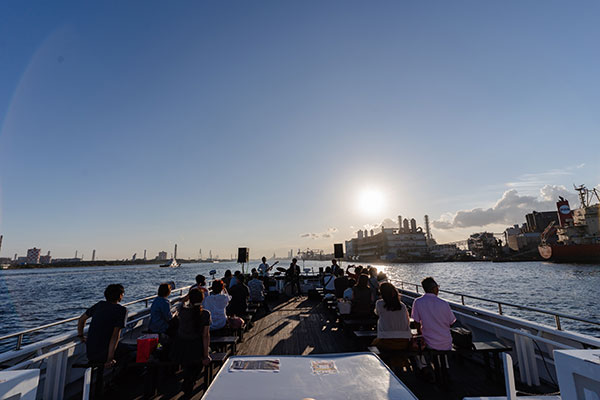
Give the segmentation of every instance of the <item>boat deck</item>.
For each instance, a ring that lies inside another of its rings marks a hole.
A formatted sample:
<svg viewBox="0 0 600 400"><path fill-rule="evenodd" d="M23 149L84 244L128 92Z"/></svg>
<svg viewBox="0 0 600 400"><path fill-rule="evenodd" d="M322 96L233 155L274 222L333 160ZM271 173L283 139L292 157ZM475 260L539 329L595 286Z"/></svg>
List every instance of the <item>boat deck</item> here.
<svg viewBox="0 0 600 400"><path fill-rule="evenodd" d="M238 344L236 355L300 355L366 351L366 344L358 341L351 332L344 331L336 322L335 316L321 302L310 300L306 296L301 296L270 305L273 311L265 316L259 311L251 329L244 334L243 342ZM450 383L442 387L428 382L421 376L412 371L400 371L398 376L419 399L461 399L467 396L505 396L504 382L502 378L492 379L487 377L481 365L467 359L459 360L450 358ZM140 369L131 369L110 384L105 395L104 399L144 399L143 389L148 380ZM203 378L198 379L193 396L187 398L180 390L180 373L172 373L160 381L160 393L150 398L163 400L172 399L201 399L205 389Z"/></svg>

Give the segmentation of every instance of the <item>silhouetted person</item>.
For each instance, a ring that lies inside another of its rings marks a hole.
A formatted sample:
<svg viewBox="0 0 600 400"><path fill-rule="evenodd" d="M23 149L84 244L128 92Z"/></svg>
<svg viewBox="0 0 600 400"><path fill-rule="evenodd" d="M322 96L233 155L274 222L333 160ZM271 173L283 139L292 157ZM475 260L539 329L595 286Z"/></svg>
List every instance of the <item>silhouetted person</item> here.
<svg viewBox="0 0 600 400"><path fill-rule="evenodd" d="M115 358L120 358L117 352L121 329L125 327L127 316L127 308L118 304L122 300L124 293L124 289L122 285L118 284L111 284L105 289L104 294L106 301L100 301L85 311L80 317L78 321L78 336L82 342L86 343L87 358L90 363L104 363L106 367L112 367L116 362ZM84 335L84 329L87 318L92 318L88 332L87 339ZM124 353L124 350L119 349L119 353Z"/></svg>

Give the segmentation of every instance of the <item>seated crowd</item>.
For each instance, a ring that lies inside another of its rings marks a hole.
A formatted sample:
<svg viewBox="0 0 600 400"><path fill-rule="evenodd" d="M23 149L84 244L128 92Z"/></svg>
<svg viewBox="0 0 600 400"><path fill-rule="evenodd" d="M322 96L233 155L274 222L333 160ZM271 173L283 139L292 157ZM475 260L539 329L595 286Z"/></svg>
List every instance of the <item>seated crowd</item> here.
<svg viewBox="0 0 600 400"><path fill-rule="evenodd" d="M244 327L249 301L259 304L268 314L269 308L265 296L265 282L268 286L268 268L261 265L260 272L254 269L247 285L245 275L237 271L233 274L227 269L223 278L213 280L208 290L205 276L198 275L188 294L182 298L174 310L168 298L171 293L172 284L164 283L159 286L157 295L150 309L150 320L147 328L148 332L158 334L163 348L163 357L182 366L184 373L183 391L191 392L202 366L210 363L209 345L211 333L217 334L226 329L239 329ZM340 302L350 303L350 318L362 319L377 318L376 340L372 343L382 350L404 350L410 347L412 339L409 312L398 291L385 275L373 267L349 266L344 270L334 262L324 272L321 282L325 292L336 296ZM83 313L78 322L78 336L86 345L88 362L111 367L128 352L119 343L120 334L127 321L127 309L119 304L123 298L124 290L123 285L113 284L107 287L104 293L106 300L98 302ZM433 278L427 277L421 282L426 294L414 300L411 315L414 320L427 348L444 351L452 349L451 325L456 321L448 303L438 297L439 286ZM91 318L88 336L84 336L85 322ZM293 264L292 272L297 268Z"/></svg>

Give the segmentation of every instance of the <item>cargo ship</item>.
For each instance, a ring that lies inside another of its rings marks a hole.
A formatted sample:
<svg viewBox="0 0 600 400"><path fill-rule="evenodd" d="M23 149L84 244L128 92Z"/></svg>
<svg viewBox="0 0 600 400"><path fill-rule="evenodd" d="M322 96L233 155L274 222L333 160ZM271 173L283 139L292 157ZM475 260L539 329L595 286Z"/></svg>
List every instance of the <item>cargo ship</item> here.
<svg viewBox="0 0 600 400"><path fill-rule="evenodd" d="M583 185L575 188L579 195L581 207L572 211L567 200L561 197L556 204L559 220L558 227L553 221L542 233L541 243L538 248L540 255L547 260L557 262L596 263L600 264L600 196L597 189L588 189ZM555 232L558 238L557 243L549 243L549 239ZM593 200L598 202L592 204Z"/></svg>

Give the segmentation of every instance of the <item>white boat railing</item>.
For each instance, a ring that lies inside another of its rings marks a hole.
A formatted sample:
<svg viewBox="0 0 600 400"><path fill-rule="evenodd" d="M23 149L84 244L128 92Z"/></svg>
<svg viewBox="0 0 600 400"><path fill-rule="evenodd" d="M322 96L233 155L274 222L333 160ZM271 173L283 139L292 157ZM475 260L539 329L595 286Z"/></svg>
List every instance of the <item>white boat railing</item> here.
<svg viewBox="0 0 600 400"><path fill-rule="evenodd" d="M598 326L600 327L600 321L595 321L580 317L546 310L535 307L520 305L504 301L489 299L477 296L469 295L452 291L439 289L440 293L445 293L460 297L462 305L467 305L464 299L472 299L492 304L494 304L498 314L503 315L504 313L503 306L516 308L516 309L534 312L551 316L554 318L556 330L562 331L561 318L572 320ZM418 289L422 286L416 283L401 281L396 281L395 283L399 284L401 289L415 288L416 293L420 293Z"/></svg>
<svg viewBox="0 0 600 400"><path fill-rule="evenodd" d="M32 333L41 331L46 329L78 320L79 316L73 317L39 326L8 334L0 337L0 343L9 339L18 338L14 350L18 350L22 349L24 336ZM141 303L145 303L145 308L149 307L149 301L155 299L158 295L153 295L122 304L124 306L128 306ZM182 296L184 291L190 288L192 286L188 286L173 290L172 294L175 292L179 292L179 296L171 301L178 301L178 298ZM136 314L131 314L127 323L130 324L136 322L135 318Z"/></svg>

